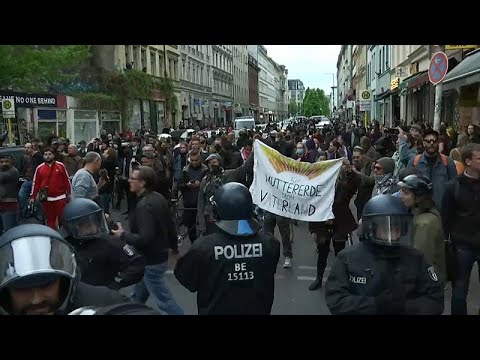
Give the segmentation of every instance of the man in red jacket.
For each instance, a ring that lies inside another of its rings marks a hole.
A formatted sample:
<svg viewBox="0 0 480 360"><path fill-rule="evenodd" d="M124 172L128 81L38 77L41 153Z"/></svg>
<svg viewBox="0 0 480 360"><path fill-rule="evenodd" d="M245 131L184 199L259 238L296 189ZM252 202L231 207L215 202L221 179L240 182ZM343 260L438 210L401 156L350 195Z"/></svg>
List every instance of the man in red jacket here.
<svg viewBox="0 0 480 360"><path fill-rule="evenodd" d="M67 198L71 193L71 187L66 169L63 163L55 161L55 152L50 148L45 148L43 154L45 162L38 166L34 174L30 202L34 201L38 193L42 189L47 188L47 199L42 203L44 210L47 225L56 231L61 223L64 208L67 203Z"/></svg>

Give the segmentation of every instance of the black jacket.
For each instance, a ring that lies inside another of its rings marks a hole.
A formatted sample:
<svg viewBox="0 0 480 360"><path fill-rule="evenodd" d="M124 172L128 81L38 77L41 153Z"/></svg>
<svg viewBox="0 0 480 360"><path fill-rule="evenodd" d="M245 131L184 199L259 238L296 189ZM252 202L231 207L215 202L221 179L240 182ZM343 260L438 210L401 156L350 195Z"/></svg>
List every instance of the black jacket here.
<svg viewBox="0 0 480 360"><path fill-rule="evenodd" d="M101 286L94 286L81 282L77 282L75 292L68 305L65 311L57 314L58 315L65 315L79 308L87 306L106 306L131 302L130 299L114 290Z"/></svg>
<svg viewBox="0 0 480 360"><path fill-rule="evenodd" d="M141 196L137 198L137 203L134 211L129 214L129 218L130 232L125 232L122 237L127 243L133 246L146 257L146 265L160 264L168 260L168 253L169 249L178 250L177 235L167 201L162 195L156 192L144 192Z"/></svg>
<svg viewBox="0 0 480 360"><path fill-rule="evenodd" d="M442 199L441 214L444 232L447 237L450 235L452 242L469 246L480 249L480 180L467 177L463 175L451 181L446 184L444 194Z"/></svg>
<svg viewBox="0 0 480 360"><path fill-rule="evenodd" d="M220 232L197 239L187 253L178 260L175 271L175 275L180 283L192 292L197 292L198 315L226 314L237 315L265 315L270 314L274 297L274 276L279 259L280 251L280 242L272 236L265 234L259 234L252 237L235 237Z"/></svg>
<svg viewBox="0 0 480 360"><path fill-rule="evenodd" d="M325 289L325 296L326 302L332 314L367 315L382 314L378 300L387 290L399 294L394 298L403 298L402 310L397 313L409 315L440 315L444 308L444 291L434 270L427 264L423 254L412 248L398 248L395 256L388 256L377 246L361 243L352 247L347 248L338 254L327 281Z"/></svg>
<svg viewBox="0 0 480 360"><path fill-rule="evenodd" d="M136 251L136 249L117 238L107 235L96 239L84 241L80 244L75 240L68 239L70 243L74 244L76 260L80 269L81 281L94 286L106 286L116 290L139 282L143 277L145 265L145 258Z"/></svg>

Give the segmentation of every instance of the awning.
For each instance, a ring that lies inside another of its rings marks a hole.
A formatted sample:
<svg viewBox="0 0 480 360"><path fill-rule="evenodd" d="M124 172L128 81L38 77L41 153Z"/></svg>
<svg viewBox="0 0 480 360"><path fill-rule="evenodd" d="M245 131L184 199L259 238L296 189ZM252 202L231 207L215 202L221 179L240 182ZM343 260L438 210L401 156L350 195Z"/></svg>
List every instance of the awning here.
<svg viewBox="0 0 480 360"><path fill-rule="evenodd" d="M469 85L480 82L480 49L467 55L465 59L461 62L452 70L445 77L443 81L443 90L448 90Z"/></svg>
<svg viewBox="0 0 480 360"><path fill-rule="evenodd" d="M403 81L408 81L408 86L407 84L408 89L411 89L416 87L421 86L429 82L428 74L428 70L413 74L415 75L411 76Z"/></svg>
<svg viewBox="0 0 480 360"><path fill-rule="evenodd" d="M388 90L383 93L378 95L375 95L375 97L374 101L378 101L383 99L389 95L391 94L390 90Z"/></svg>

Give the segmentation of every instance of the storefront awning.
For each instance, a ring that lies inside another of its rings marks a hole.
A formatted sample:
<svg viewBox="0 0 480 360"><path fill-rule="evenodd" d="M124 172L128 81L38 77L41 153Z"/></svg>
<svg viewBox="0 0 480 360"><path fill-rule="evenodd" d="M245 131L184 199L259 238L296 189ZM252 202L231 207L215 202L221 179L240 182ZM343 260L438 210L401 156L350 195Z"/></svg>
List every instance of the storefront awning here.
<svg viewBox="0 0 480 360"><path fill-rule="evenodd" d="M407 84L408 89L411 89L416 87L421 86L429 82L428 74L428 70L414 74L415 75L411 76L403 81L409 84Z"/></svg>
<svg viewBox="0 0 480 360"><path fill-rule="evenodd" d="M381 100L388 96L391 93L390 90L388 90L383 93L378 95L375 95L375 99L373 100L377 101Z"/></svg>
<svg viewBox="0 0 480 360"><path fill-rule="evenodd" d="M469 85L480 82L480 49L467 55L465 59L461 62L450 72L446 75L443 81L443 90L448 90Z"/></svg>

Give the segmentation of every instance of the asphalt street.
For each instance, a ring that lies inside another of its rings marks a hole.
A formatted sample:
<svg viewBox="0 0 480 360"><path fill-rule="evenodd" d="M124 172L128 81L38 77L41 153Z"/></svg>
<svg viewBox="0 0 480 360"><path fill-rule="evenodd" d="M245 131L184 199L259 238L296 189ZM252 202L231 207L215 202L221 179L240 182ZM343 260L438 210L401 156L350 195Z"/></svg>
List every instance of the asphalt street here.
<svg viewBox="0 0 480 360"><path fill-rule="evenodd" d="M308 290L309 284L315 279L316 269L316 253L314 244L310 236L306 223L300 222L294 227L293 256L292 269L283 269L283 256L281 255L275 278L275 297L272 311L272 315L325 315L330 314L325 302L323 288L313 292ZM173 274L173 265L166 275L168 285L177 302L184 310L187 315L197 315L196 298L196 293L191 293L178 282ZM468 313L474 315L478 314L480 307L480 285L477 264L472 271L470 290L468 300ZM451 285L447 284L445 294L445 309L444 314L450 314ZM328 276L331 264L334 260L333 249L331 250L324 278L324 283ZM120 212L115 210L111 213L114 219L121 220L124 225L128 226ZM187 237L180 248L181 255L188 250L190 243ZM131 293L131 287L121 290L126 294ZM275 236L280 240L280 235L276 227ZM154 306L151 297L147 304ZM355 208L352 203L352 213L356 214ZM354 245L358 240L354 235Z"/></svg>

